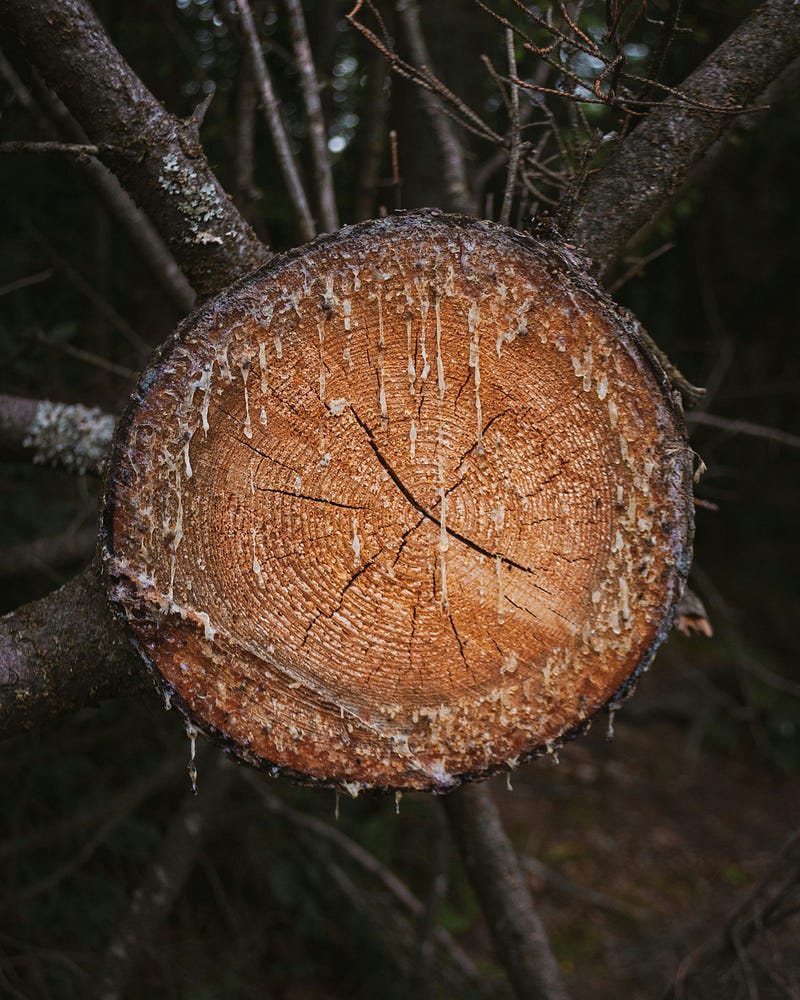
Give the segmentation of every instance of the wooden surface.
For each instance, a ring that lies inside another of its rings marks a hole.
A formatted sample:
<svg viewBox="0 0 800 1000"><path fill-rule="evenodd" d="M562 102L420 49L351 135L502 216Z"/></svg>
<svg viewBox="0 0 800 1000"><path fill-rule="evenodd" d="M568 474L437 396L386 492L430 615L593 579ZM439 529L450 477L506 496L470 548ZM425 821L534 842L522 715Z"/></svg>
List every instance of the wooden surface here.
<svg viewBox="0 0 800 1000"><path fill-rule="evenodd" d="M688 565L692 526L690 459L682 415L657 364L567 252L484 222L426 212L400 214L322 238L257 272L191 317L151 364L120 426L107 486L104 551L111 596L168 697L201 729L252 763L355 792L364 786L444 790L553 746L616 696L649 660L668 629Z"/></svg>

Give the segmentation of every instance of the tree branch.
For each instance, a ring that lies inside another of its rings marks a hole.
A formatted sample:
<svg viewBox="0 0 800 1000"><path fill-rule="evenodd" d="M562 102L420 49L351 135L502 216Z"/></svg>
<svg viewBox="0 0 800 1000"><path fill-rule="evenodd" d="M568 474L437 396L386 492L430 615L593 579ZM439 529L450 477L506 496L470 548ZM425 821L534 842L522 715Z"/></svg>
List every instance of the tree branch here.
<svg viewBox="0 0 800 1000"><path fill-rule="evenodd" d="M295 157L283 124L279 105L272 83L248 0L236 0L261 96L265 116L276 150L280 167L293 205L298 216L303 239L308 240L314 236L316 231L305 191L303 187Z"/></svg>
<svg viewBox="0 0 800 1000"><path fill-rule="evenodd" d="M0 740L47 723L106 698L141 693L148 685L146 671L109 606L96 561L68 584L39 601L25 605L0 619Z"/></svg>
<svg viewBox="0 0 800 1000"><path fill-rule="evenodd" d="M195 300L195 293L167 247L150 220L137 206L112 173L96 157L77 157L75 163L99 196L108 211L126 233L153 277L181 314L189 313ZM40 107L4 55L0 51L0 74L10 86L18 102L30 115L39 131L50 139L57 140L63 135L78 144L86 144L86 135L59 99L43 83L40 97L45 109Z"/></svg>
<svg viewBox="0 0 800 1000"><path fill-rule="evenodd" d="M682 99L672 98L657 106L620 144L606 165L594 173L576 203L572 219L566 226L570 237L587 253L599 278L606 277L627 243L664 207L704 154L737 119L703 107L749 105L800 51L800 7L792 0L766 0L681 86Z"/></svg>
<svg viewBox="0 0 800 1000"><path fill-rule="evenodd" d="M157 226L190 281L202 298L210 295L267 260L270 255L230 201L206 161L198 137L196 123L183 122L166 112L115 49L90 7L82 0L39 0L35 5L24 0L0 0L0 22L19 35L31 60L87 132L90 142L101 148L104 161Z"/></svg>
<svg viewBox="0 0 800 1000"><path fill-rule="evenodd" d="M300 0L285 0L289 14L293 43L298 66L309 128L314 175L319 202L320 216L323 229L328 232L335 232L339 227L331 166L327 145L327 135L320 97L317 75Z"/></svg>
<svg viewBox="0 0 800 1000"><path fill-rule="evenodd" d="M91 408L76 404L56 403L0 394L0 460L31 460L36 464L45 464L76 474L99 473L102 469L113 435L115 418L97 408Z"/></svg>
<svg viewBox="0 0 800 1000"><path fill-rule="evenodd" d="M491 931L498 957L505 967L517 997L521 1000L566 1000L567 995L558 965L550 947L545 930L533 906L524 875L486 784L466 785L443 800L453 834L460 848L463 860Z"/></svg>
<svg viewBox="0 0 800 1000"><path fill-rule="evenodd" d="M419 92L425 110L438 141L442 157L447 203L444 207L469 215L474 215L474 202L469 186L463 148L448 117L444 114L438 98L428 90L421 88ZM417 0L397 0L397 11L404 28L413 61L419 69L431 69L431 60L420 22Z"/></svg>

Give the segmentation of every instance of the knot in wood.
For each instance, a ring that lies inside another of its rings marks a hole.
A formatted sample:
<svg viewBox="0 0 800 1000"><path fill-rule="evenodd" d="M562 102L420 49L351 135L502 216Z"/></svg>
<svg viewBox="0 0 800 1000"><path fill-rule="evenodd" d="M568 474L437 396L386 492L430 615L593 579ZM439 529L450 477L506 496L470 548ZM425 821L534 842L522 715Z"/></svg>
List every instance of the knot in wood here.
<svg viewBox="0 0 800 1000"><path fill-rule="evenodd" d="M667 632L687 569L692 529L691 480L682 414L656 361L565 250L486 223L432 213L409 213L343 230L274 261L195 313L163 348L147 370L119 430L108 481L104 544L110 594L125 616L133 640L167 693L194 725L248 762L304 780L347 788L376 787L444 791L552 747L626 690Z"/></svg>

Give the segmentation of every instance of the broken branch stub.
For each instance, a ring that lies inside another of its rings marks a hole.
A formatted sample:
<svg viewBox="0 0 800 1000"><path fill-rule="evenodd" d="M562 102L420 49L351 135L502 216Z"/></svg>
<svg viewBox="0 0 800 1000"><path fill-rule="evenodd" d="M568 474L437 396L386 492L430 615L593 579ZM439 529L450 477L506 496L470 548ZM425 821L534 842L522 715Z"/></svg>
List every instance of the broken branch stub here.
<svg viewBox="0 0 800 1000"><path fill-rule="evenodd" d="M679 404L655 358L566 250L494 225L433 212L407 213L345 229L283 256L234 286L188 319L150 365L120 425L108 476L103 545L111 597L124 613L132 639L171 699L198 728L250 763L303 780L346 788L377 787L444 791L551 747L583 725L601 706L621 700L668 631L688 567L692 529L690 454Z"/></svg>

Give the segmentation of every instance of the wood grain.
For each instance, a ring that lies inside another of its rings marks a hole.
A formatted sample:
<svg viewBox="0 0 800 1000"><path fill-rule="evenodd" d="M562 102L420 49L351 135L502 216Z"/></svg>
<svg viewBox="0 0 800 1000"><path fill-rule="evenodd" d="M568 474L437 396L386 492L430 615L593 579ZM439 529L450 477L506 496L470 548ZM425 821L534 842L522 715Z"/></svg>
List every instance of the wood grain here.
<svg viewBox="0 0 800 1000"><path fill-rule="evenodd" d="M121 424L109 473L103 536L109 588L138 646L170 699L202 730L251 763L355 792L364 786L444 791L552 747L625 691L667 633L688 566L692 529L690 460L682 413L658 364L568 251L477 220L423 212L403 213L319 239L256 272L191 317L151 363Z"/></svg>

